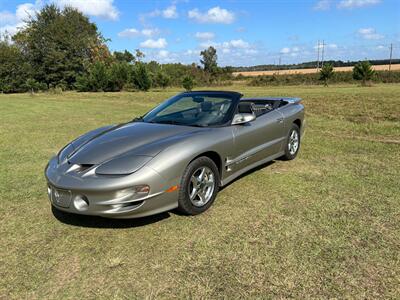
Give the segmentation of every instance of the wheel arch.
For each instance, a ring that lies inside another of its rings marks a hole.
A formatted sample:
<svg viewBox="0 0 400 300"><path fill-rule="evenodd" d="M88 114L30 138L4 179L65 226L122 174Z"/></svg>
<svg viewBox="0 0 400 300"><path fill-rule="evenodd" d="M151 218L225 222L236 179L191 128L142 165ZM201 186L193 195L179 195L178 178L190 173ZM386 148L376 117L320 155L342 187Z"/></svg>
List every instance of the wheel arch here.
<svg viewBox="0 0 400 300"><path fill-rule="evenodd" d="M222 175L222 161L221 157L217 152L213 151L205 151L207 152L200 153L189 162L190 163L196 159L203 156L210 158L216 165L219 173L220 179Z"/></svg>
<svg viewBox="0 0 400 300"><path fill-rule="evenodd" d="M300 119L297 119L293 121L293 124L296 124L299 128L300 130L302 123Z"/></svg>

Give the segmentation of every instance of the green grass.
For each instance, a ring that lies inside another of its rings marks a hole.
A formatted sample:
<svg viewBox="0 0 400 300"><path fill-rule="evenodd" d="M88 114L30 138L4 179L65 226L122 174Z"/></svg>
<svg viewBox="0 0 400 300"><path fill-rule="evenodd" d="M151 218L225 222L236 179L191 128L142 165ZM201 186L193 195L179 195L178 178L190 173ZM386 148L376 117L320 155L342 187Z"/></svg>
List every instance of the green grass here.
<svg viewBox="0 0 400 300"><path fill-rule="evenodd" d="M266 88L235 86L226 88L242 91L246 96L298 96L303 98L307 113L307 129L298 159L288 162L276 161L237 180L222 190L210 210L196 217L185 217L172 212L149 218L123 221L73 216L59 220L52 213L47 196L43 170L50 156L66 143L84 132L102 125L126 121L145 112L165 98L175 94L178 90L156 91L145 93L65 93L61 95L38 94L0 95L0 299L85 298L292 298L400 298L400 85L378 85L368 88L344 85L327 87L308 86Z"/></svg>

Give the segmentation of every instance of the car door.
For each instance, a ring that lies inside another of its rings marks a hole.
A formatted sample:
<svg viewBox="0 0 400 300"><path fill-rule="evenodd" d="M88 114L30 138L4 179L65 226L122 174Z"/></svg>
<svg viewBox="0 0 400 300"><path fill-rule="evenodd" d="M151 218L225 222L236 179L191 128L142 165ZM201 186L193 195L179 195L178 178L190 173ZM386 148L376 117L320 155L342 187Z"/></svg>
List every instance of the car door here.
<svg viewBox="0 0 400 300"><path fill-rule="evenodd" d="M284 127L283 116L278 110L274 110L258 117L253 121L245 124L237 125L233 125L234 147L232 162L232 171L241 169L256 162L271 156L280 152L284 138Z"/></svg>

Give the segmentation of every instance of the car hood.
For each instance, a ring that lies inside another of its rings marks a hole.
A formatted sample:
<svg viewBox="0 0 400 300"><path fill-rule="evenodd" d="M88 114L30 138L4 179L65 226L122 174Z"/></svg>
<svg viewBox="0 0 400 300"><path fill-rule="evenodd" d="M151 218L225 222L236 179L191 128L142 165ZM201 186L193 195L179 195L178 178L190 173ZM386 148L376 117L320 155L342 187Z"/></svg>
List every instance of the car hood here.
<svg viewBox="0 0 400 300"><path fill-rule="evenodd" d="M197 128L184 126L138 122L128 123L111 127L105 127L104 130L94 130L95 134L89 134L85 140L85 135L79 138L79 143L73 142L74 150L68 157L68 161L73 164L100 164L115 158L127 155L143 155L153 157L170 145L182 139L195 133L207 129L203 128Z"/></svg>

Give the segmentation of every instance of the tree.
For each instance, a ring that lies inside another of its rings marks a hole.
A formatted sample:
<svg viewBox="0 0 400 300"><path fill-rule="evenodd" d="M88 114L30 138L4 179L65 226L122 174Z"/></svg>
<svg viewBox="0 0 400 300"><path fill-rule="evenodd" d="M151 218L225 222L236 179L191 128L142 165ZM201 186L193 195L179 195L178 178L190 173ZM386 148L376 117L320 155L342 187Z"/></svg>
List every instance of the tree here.
<svg viewBox="0 0 400 300"><path fill-rule="evenodd" d="M319 79L323 81L325 86L328 86L328 81L333 77L334 73L333 69L333 65L329 63L327 63L321 68L320 73L320 77Z"/></svg>
<svg viewBox="0 0 400 300"><path fill-rule="evenodd" d="M136 88L143 91L148 91L151 87L152 83L150 75L145 64L141 62L138 62L135 66L133 71L132 74L132 81Z"/></svg>
<svg viewBox="0 0 400 300"><path fill-rule="evenodd" d="M141 62L142 60L145 56L145 54L144 53L139 50L141 49L136 49L135 52L135 57L137 61L137 62Z"/></svg>
<svg viewBox="0 0 400 300"><path fill-rule="evenodd" d="M26 81L31 75L32 71L30 65L28 64L24 55L21 51L15 44L11 44L8 37L3 38L5 39L0 40L0 92L8 93L17 92L22 92L27 90L25 85Z"/></svg>
<svg viewBox="0 0 400 300"><path fill-rule="evenodd" d="M209 73L214 75L217 71L218 66L217 65L217 51L214 47L210 46L209 48L204 50L200 52L200 54L202 57L203 58L199 61L203 64L204 67L204 70Z"/></svg>
<svg viewBox="0 0 400 300"><path fill-rule="evenodd" d="M33 72L32 78L41 83L45 83L49 86L57 86L60 82L64 82L70 88L74 85L76 78L84 73L86 66L94 61L107 58L109 54L105 41L99 32L96 25L90 22L89 19L76 9L70 7L66 7L61 10L54 4L46 5L33 17L27 20L26 26L13 37L16 46L19 47L29 63L32 67Z"/></svg>
<svg viewBox="0 0 400 300"><path fill-rule="evenodd" d="M125 50L124 52L115 51L114 50L113 55L116 61L121 62L125 62L130 63L135 61L135 56L131 53L129 51Z"/></svg>
<svg viewBox="0 0 400 300"><path fill-rule="evenodd" d="M195 84L195 82L193 78L194 77L189 76L185 76L182 81L182 85L184 89L185 88L186 91L191 91L193 88Z"/></svg>
<svg viewBox="0 0 400 300"><path fill-rule="evenodd" d="M356 64L353 69L353 78L356 80L361 80L363 86L366 86L368 81L370 81L373 77L375 73L375 71L373 70L369 61L363 61Z"/></svg>

